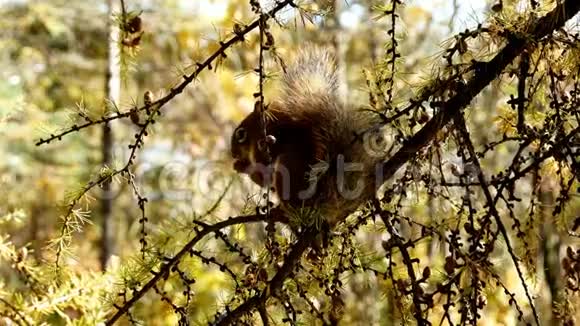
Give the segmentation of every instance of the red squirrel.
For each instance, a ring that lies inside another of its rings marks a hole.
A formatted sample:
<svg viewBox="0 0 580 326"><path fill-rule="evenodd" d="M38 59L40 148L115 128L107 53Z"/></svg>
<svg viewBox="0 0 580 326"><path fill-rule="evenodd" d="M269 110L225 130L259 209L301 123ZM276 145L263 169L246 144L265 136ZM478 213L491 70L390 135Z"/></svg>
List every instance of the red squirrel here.
<svg viewBox="0 0 580 326"><path fill-rule="evenodd" d="M338 94L338 81L335 61L328 52L318 49L309 49L301 53L283 75L281 82L281 94L261 110L259 104L236 128L231 139L231 152L235 171L249 175L252 181L263 187L271 187L279 198L281 208L289 212L310 208L326 220L331 226L343 219L360 205L360 196L368 192L378 183L375 167L380 161L380 155L370 149L363 133L377 125L379 116L368 110L359 110L343 102Z"/></svg>

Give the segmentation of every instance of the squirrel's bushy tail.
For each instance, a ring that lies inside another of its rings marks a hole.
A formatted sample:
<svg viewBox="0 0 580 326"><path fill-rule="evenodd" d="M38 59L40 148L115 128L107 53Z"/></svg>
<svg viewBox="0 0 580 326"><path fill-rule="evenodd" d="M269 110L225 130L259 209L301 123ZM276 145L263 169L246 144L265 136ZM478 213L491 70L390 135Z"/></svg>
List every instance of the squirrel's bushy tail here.
<svg viewBox="0 0 580 326"><path fill-rule="evenodd" d="M336 64L335 59L330 50L312 46L302 50L298 54L292 65L288 67L282 79L282 98L289 106L305 104L303 102L311 102L313 98L321 98L327 100L337 100L339 84Z"/></svg>

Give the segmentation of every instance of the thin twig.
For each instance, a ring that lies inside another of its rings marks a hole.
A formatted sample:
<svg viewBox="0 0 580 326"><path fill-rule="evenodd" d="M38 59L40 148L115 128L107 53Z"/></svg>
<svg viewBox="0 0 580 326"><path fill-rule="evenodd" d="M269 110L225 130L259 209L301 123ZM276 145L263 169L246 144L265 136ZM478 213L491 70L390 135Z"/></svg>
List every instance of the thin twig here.
<svg viewBox="0 0 580 326"><path fill-rule="evenodd" d="M25 325L31 325L27 320L19 311L19 310L7 301L2 298L0 298L0 302L1 302L11 309L16 315L17 316L22 320Z"/></svg>
<svg viewBox="0 0 580 326"><path fill-rule="evenodd" d="M531 296L529 290L518 262L518 258L514 251L513 247L510 241L508 233L497 210L492 196L486 181L478 158L465 123L465 122L462 112L455 117L456 125L462 136L464 142L470 155L470 159L475 166L477 172L477 176L481 185L481 188L485 196L488 203L488 207L491 214L494 218L500 232L504 238L507 246L507 249L511 257L514 264L522 285L524 289L531 308L537 325L540 325L539 317Z"/></svg>
<svg viewBox="0 0 580 326"><path fill-rule="evenodd" d="M159 271L155 273L153 278L151 279L125 303L115 312L115 314L106 321L105 325L112 325L124 314L144 295L155 286L157 282L167 275L168 275L172 267L178 263L184 255L188 253L199 241L209 234L230 226L239 224L250 223L265 221L265 216L256 214L257 215L240 216L230 218L224 221L218 222L214 224L205 226L199 230L195 237L188 242L176 255L169 259L161 266ZM273 216L269 218L274 218Z"/></svg>
<svg viewBox="0 0 580 326"><path fill-rule="evenodd" d="M141 112L153 109L154 108L158 109L170 101L176 96L182 93L186 86L193 82L201 72L212 67L214 63L218 58L226 56L225 52L233 45L244 40L244 37L259 26L260 17L246 26L226 41L220 43L220 48L215 51L211 56L207 57L205 61L197 64L195 71L188 75L184 75L181 83L171 88L168 94L150 103L138 108L125 112L121 112L95 120L92 120L80 125L74 125L63 131L56 134L52 134L47 138L41 138L36 142L36 146L47 144L54 140L60 140L65 136L71 133L96 125L123 118L127 118L136 111ZM278 4L266 14L269 17L273 17L285 7L290 6L295 7L294 0L285 0L276 3Z"/></svg>

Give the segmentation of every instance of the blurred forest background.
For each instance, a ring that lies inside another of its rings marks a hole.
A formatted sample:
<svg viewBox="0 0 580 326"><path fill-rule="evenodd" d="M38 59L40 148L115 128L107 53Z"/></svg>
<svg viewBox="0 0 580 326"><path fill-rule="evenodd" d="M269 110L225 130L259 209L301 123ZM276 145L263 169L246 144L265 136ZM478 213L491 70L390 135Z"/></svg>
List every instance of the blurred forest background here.
<svg viewBox="0 0 580 326"><path fill-rule="evenodd" d="M0 7L0 325L92 325L106 322L200 231L228 217L254 213L261 200L260 189L233 171L228 144L233 129L253 108L260 80L254 71L260 59L260 34L254 31L194 77L187 87L156 112L132 111L166 96L242 28L257 18L256 1L240 0L57 1L1 0ZM401 189L389 183L398 199L391 207L401 219L396 227L402 239L412 240L410 251L423 291L434 292L445 284L455 284L424 302L424 315L432 324L533 325L536 313L542 324L572 324L580 317L578 291L580 279L580 220L578 140L558 157L545 158L508 191L514 198L504 198L496 205L512 239L511 246L493 232L476 241L494 243L483 260L471 255L468 220L484 229L483 216L488 209L483 192L461 185L471 166L463 159L452 131L442 132L429 153L417 153L418 163L401 170ZM502 30L516 30L552 10L557 1L439 1L312 0L283 8L268 22L277 55L286 61L307 44L326 46L335 50L347 101L377 108L376 102L401 107L446 76L457 79L446 66L448 49L455 49L459 67L490 59L504 44ZM303 257L302 267L266 307L240 320L248 324L307 324L378 325L417 324L413 293L407 291L409 276L400 254L387 245L392 237L380 219L354 220L343 223L322 265ZM128 308L117 323L150 325L201 324L216 321L266 287L263 283L274 275L284 255L265 248L269 236L264 223L246 223L207 233L175 266ZM565 32L541 46L544 52L529 51L530 78L526 117L531 129L567 133L578 128L580 33L578 17L569 20ZM513 65L491 83L475 98L465 116L486 176L491 179L512 164L518 137L523 137L513 99L518 97L518 65ZM437 111L429 108L403 117L396 126L401 140L411 135ZM266 100L276 94L276 78L282 69L276 56L266 50ZM554 93L565 94L568 105L555 129L546 124ZM276 227L276 250L287 251L295 240L287 227ZM540 135L522 153L521 166L545 147ZM449 246L454 235L462 239L467 257L459 258ZM425 181L429 172L443 176L437 186ZM277 3L261 0L262 11L272 10ZM507 247L518 256L516 269ZM95 122L122 114L108 123ZM444 89L434 96L445 100ZM75 130L87 122L91 127ZM72 133L57 136L72 127Z"/></svg>

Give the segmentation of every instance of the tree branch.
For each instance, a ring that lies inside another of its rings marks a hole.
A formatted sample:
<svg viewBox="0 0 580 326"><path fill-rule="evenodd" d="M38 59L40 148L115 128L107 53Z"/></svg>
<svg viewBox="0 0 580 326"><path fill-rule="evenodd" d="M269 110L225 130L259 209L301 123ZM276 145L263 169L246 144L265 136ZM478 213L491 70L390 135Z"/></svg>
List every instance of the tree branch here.
<svg viewBox="0 0 580 326"><path fill-rule="evenodd" d="M477 62L471 67L475 74L457 93L444 103L442 109L418 132L408 140L396 154L383 164L384 180L388 180L401 166L411 159L413 155L427 145L435 136L440 129L447 125L452 118L469 104L475 96L481 92L486 86L499 76L502 71L527 47L534 47L534 42L546 36L555 30L561 27L580 10L580 1L574 0L568 0L558 4L555 9L545 16L539 19L532 29L528 39L509 34L507 44L490 62ZM375 193L368 193L366 199L372 198Z"/></svg>
<svg viewBox="0 0 580 326"><path fill-rule="evenodd" d="M219 316L213 324L214 325L229 325L234 323L239 318L244 315L249 313L260 305L265 303L268 298L274 295L282 286L285 280L291 275L294 268L304 252L310 245L313 240L320 231L314 227L310 227L300 234L299 239L293 246L286 258L283 265L269 283L264 291L254 296L242 304L232 311Z"/></svg>
<svg viewBox="0 0 580 326"><path fill-rule="evenodd" d="M263 17L259 17L249 24L243 27L238 31L234 31L235 35L224 42L220 42L220 47L214 53L201 63L197 63L195 71L188 75L183 76L183 81L176 86L171 88L169 93L153 102L146 104L141 107L124 112L119 112L112 115L104 116L96 120L91 120L79 125L74 125L57 134L52 134L48 137L39 139L34 145L38 146L49 143L54 140L60 140L65 136L71 133L93 126L106 123L111 121L123 118L129 118L133 113L153 110L158 110L164 105L173 99L177 95L182 93L186 86L195 80L200 73L206 69L212 69L212 66L217 59L221 57L226 58L225 51L235 44L244 40L245 35L246 35L259 26L259 22ZM285 7L290 6L295 7L294 0L285 0L281 1L277 1L276 6L264 15L269 18L274 16Z"/></svg>
<svg viewBox="0 0 580 326"><path fill-rule="evenodd" d="M207 235L232 225L259 222L266 220L266 216L261 214L256 214L254 215L232 217L224 221L202 227L198 232L195 237L188 242L176 255L161 266L159 271L155 273L153 278L148 281L139 291L135 293L131 299L118 309L116 313L105 322L105 325L112 325L136 303L141 297L155 286L157 282L169 273L172 267L178 263L184 255L188 253L197 243ZM274 214L267 218L275 218L275 214Z"/></svg>

